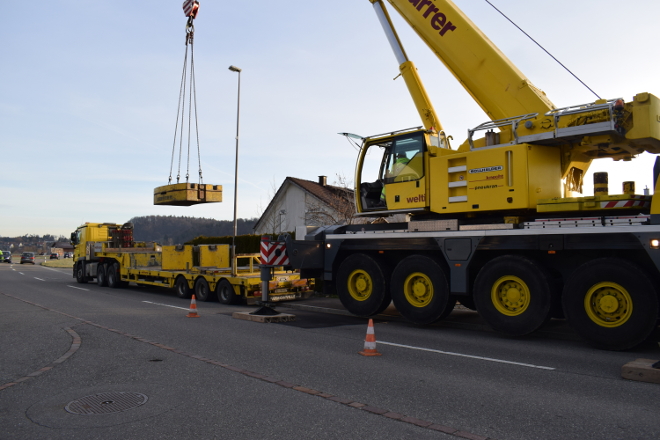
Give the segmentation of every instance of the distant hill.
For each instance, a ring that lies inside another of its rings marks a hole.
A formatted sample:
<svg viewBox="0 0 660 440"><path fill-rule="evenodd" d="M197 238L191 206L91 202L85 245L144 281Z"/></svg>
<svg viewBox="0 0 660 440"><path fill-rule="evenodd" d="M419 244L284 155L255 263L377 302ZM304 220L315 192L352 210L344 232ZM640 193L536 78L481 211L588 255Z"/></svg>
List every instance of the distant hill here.
<svg viewBox="0 0 660 440"><path fill-rule="evenodd" d="M227 236L233 234L233 220L220 221L212 219L181 216L139 216L129 220L134 226L134 240L139 241L153 241L165 245L185 243L199 236ZM248 219L239 219L237 221L237 235L253 234L252 229L258 218Z"/></svg>

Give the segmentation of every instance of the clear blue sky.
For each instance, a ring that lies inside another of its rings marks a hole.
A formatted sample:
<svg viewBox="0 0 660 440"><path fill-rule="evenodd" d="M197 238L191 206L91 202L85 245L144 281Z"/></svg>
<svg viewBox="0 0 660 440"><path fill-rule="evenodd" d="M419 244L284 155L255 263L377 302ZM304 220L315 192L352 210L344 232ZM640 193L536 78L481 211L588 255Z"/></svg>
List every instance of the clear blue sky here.
<svg viewBox="0 0 660 440"><path fill-rule="evenodd" d="M369 0L302 1L202 1L196 24L195 50L203 181L224 186L224 203L182 207L153 207L153 188L167 183L184 47L184 18L180 0L107 1L36 0L7 7L2 28L0 107L0 235L67 234L84 221L122 222L139 215L182 215L232 220L237 75L226 68L232 64L242 68L241 128L239 167L239 217L257 217L286 176L315 180L325 174L331 183L339 173L352 180L356 151L337 133L346 131L366 135L421 125L402 80L392 81L399 70ZM656 21L660 14L658 0L525 2L518 0L491 0L602 96L631 98L638 92L660 93ZM561 107L593 101L593 96L530 42L482 0L454 1L536 85L545 91L554 104ZM447 132L461 143L469 129L487 120L485 115L422 42L392 11L408 55L415 61ZM611 186L618 189L622 180L636 180L638 191L651 183L652 156L643 156L630 163L594 162L591 171L609 171ZM193 160L191 181L196 182L197 160Z"/></svg>

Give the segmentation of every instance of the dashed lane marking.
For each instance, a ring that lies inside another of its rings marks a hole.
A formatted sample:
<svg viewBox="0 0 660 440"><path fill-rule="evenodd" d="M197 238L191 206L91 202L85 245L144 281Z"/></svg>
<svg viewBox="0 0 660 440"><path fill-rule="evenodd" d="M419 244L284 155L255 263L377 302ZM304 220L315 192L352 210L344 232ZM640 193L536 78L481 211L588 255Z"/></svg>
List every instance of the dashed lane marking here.
<svg viewBox="0 0 660 440"><path fill-rule="evenodd" d="M46 280L36 277L33 278L41 281L45 281Z"/></svg>
<svg viewBox="0 0 660 440"><path fill-rule="evenodd" d="M72 288L79 290L88 291L90 290L88 289L82 288L69 285L66 286Z"/></svg>
<svg viewBox="0 0 660 440"><path fill-rule="evenodd" d="M481 360L519 366L539 369L552 371L556 369L552 367L542 366L516 362L498 359L458 353L426 348L422 347L418 347L400 344L381 341L380 340L376 343L380 344L393 346L403 348L437 353L445 355L455 356Z"/></svg>
<svg viewBox="0 0 660 440"><path fill-rule="evenodd" d="M145 303L162 306L174 308L184 310L189 310L189 308L185 308L171 305L161 303L157 303L149 301L143 301L141 302Z"/></svg>

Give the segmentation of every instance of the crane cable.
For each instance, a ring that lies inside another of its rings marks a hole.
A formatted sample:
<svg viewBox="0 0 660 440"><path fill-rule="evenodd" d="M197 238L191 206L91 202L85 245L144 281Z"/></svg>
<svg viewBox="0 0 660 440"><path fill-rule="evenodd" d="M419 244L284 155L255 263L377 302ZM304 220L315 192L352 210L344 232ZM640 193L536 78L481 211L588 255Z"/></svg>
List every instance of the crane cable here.
<svg viewBox="0 0 660 440"><path fill-rule="evenodd" d="M517 28L533 42L561 66L576 79L600 100L602 98L597 94L585 83L576 75L555 57L539 43L526 32L521 28L512 20L496 7L488 0L484 0L492 7Z"/></svg>
<svg viewBox="0 0 660 440"><path fill-rule="evenodd" d="M197 146L199 183L203 183L200 146L199 140L195 74L194 61L194 28L193 21L197 11L195 8L195 15L190 15L186 27L186 36L185 41L186 47L180 86L176 120L168 184L171 184L174 159L176 151L177 135L179 139L178 166L176 179L176 183L179 183L181 178L181 163L183 146L184 126L186 99L188 93L188 122L187 145L187 158L185 182L188 183L189 179L191 134L192 124L192 116L194 110L194 126ZM188 54L190 48L190 63L188 63Z"/></svg>

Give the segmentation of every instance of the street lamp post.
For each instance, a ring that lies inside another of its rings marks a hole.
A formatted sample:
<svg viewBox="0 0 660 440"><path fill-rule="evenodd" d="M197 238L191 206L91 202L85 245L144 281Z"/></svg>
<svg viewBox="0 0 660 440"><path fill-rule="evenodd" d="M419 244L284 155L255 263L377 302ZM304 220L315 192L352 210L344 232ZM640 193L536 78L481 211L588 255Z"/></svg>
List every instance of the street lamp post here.
<svg viewBox="0 0 660 440"><path fill-rule="evenodd" d="M238 82L237 105L236 130L235 174L234 199L233 235L232 240L232 272L235 277L237 274L236 250L235 239L237 235L237 196L238 174L238 163L239 141L240 113L240 87L241 69L232 65L228 67L230 71L238 73Z"/></svg>

